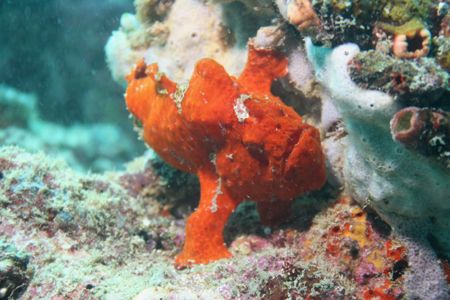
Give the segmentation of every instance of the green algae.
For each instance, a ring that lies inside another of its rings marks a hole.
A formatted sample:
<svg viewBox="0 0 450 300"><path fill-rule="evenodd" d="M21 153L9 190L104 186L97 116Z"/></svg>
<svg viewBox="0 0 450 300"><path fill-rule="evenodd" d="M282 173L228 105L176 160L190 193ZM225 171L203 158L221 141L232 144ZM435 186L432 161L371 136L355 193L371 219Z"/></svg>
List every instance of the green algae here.
<svg viewBox="0 0 450 300"><path fill-rule="evenodd" d="M379 26L384 30L392 34L406 34L410 32L414 32L422 29L427 27L423 23L420 19L414 18L403 24L401 25L395 25L384 23L379 23Z"/></svg>
<svg viewBox="0 0 450 300"><path fill-rule="evenodd" d="M398 25L404 24L412 19L426 20L428 16L433 1L429 0L394 0L386 1L384 0L385 3L382 12L382 21L388 23L392 23Z"/></svg>

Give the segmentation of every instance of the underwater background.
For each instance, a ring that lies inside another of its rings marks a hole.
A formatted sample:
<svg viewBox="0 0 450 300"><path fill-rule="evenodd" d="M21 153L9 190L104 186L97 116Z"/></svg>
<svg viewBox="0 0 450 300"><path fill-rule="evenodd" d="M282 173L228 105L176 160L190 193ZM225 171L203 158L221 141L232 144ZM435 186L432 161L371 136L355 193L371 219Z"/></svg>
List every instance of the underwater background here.
<svg viewBox="0 0 450 300"><path fill-rule="evenodd" d="M79 170L96 172L122 167L123 163L140 153L145 148L136 140L128 121L128 114L123 103L123 88L113 81L106 64L103 48L112 30L119 24L120 16L123 12L133 10L132 1L105 1L97 3L90 1L80 1L73 5L69 5L64 1L1 1L0 8L1 38L2 42L0 67L2 71L0 75L2 102L2 118L15 123L2 122L2 133L0 139L2 144L17 144L31 151L45 151L49 154L68 160L70 165ZM9 103L15 101L13 97L22 97L22 103Z"/></svg>
<svg viewBox="0 0 450 300"><path fill-rule="evenodd" d="M450 4L448 0L135 0L72 1L0 0L0 300L7 299L151 299L366 299L450 299Z"/></svg>

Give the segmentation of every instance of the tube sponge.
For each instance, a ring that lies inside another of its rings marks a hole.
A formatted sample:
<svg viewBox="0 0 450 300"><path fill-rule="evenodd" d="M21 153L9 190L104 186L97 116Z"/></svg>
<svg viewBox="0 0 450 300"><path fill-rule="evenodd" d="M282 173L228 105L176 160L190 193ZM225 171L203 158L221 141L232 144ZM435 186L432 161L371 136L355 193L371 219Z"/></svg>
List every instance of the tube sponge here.
<svg viewBox="0 0 450 300"><path fill-rule="evenodd" d="M348 134L347 138L346 149L343 153L343 174L346 187L362 205L369 205L376 209L384 219L393 225L400 223L404 220L412 220L419 224L424 224L422 234L433 234L445 253L450 255L450 228L446 220L450 211L450 190L447 185L450 180L450 173L440 165L399 143L392 139L389 126L391 117L402 107L390 96L382 92L362 89L349 79L348 64L355 55L359 53L359 48L354 44L345 44L332 49L327 49L313 46L309 40L307 46L308 55L314 66L317 78L328 91L334 104L341 114ZM430 220L435 220L435 224L430 224Z"/></svg>

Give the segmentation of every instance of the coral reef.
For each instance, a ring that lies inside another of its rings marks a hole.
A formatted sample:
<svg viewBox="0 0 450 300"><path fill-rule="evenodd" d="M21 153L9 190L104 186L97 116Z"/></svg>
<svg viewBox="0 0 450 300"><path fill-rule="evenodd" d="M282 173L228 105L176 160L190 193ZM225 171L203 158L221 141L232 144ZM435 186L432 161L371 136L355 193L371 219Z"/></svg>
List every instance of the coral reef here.
<svg viewBox="0 0 450 300"><path fill-rule="evenodd" d="M132 1L112 0L100 3L83 0L68 4L61 0L35 1L0 1L0 21L7 44L0 46L0 82L0 144L19 145L32 151L9 146L0 146L0 299L44 299L368 299L450 299L450 281L450 174L449 123L450 17L448 0L352 0L134 0L134 12ZM125 88L127 73L129 86L125 96L137 132L152 148L120 170L119 165L137 155L125 106L114 104ZM105 45L106 65L98 45L106 43L106 32L119 25ZM105 68L108 64L115 83Z"/></svg>
<svg viewBox="0 0 450 300"><path fill-rule="evenodd" d="M449 74L444 70L431 58L425 58L418 61L400 60L374 50L359 52L352 60L350 66L350 78L359 86L365 89L370 89L379 90L389 94L406 104L424 106L433 104L440 99L442 99L444 94L450 92L449 83Z"/></svg>
<svg viewBox="0 0 450 300"><path fill-rule="evenodd" d="M183 98L193 95L203 100L208 89L203 87L204 94L194 93L192 84L174 85L162 74L185 83L192 72L198 77L194 62L203 57L215 59L235 76L243 67L243 47L248 37L254 37L249 49L281 52L285 56L287 72L267 89L302 115L303 121L322 129L322 145L327 159L328 181L335 188L342 188L373 216L377 215L392 228L396 241L385 241L384 246L369 247L366 240L378 241L386 236L368 234L365 212L352 209L352 225L337 227L326 235L320 233L312 244L323 243L329 260L335 255L348 267L340 273L351 272L354 276L352 294L364 299L424 298L439 299L448 297L448 287L439 261L446 261L450 254L450 225L447 219L450 194L445 184L450 180L448 169L448 114L449 78L448 69L449 13L447 1L321 1L285 0L267 1L196 1L179 0L164 2L163 14L159 15L160 8L152 8L148 18L141 17L143 7L137 6L136 16L125 15L120 29L111 38L106 50L112 72L119 82L142 56L147 64L139 63L132 74L137 82L152 77L155 91L142 90L169 104L171 110L157 115L173 127L193 121L205 125L201 127L203 136L208 136L207 143L216 144L221 132L229 129L226 122L214 131L213 139L208 134L209 127L218 117L225 118L227 110L216 111L210 108L212 100L201 106L187 106ZM275 298L307 297L298 290L311 292L309 266L293 270L294 277L279 276L281 281L299 278L302 285L287 291L270 286ZM232 226L226 225L224 239L248 254L268 246L268 241L255 236L237 238L226 231L240 232ZM197 21L181 30L174 26L173 15L186 21L192 14L203 20L202 24L220 24L227 34L219 36L217 26L206 35ZM251 116L248 110L249 98L239 95L233 98L237 122L246 122ZM192 172L192 159L203 161L192 154L188 158L175 151L161 158L175 164L187 164L186 170ZM161 127L144 125L144 137L155 149L154 140L161 138ZM226 182L222 180L211 185L208 197L216 201ZM217 164L221 160L202 144L200 156ZM376 259L387 253L394 267L390 273L381 267L386 261ZM134 113L149 110L159 110L143 101L136 105ZM180 121L185 114L193 111L197 114L209 114L205 117ZM319 294L324 297L345 298L344 294L328 293L322 289ZM171 144L178 145L181 141L189 149L198 149L186 138ZM377 278L365 290L361 288L367 278ZM251 222L255 216L246 210L244 222ZM149 289L146 293L171 293L164 289ZM259 227L245 232L251 235L265 231ZM226 89L222 88L215 98L223 99ZM175 36L181 54L172 48ZM253 20L255 27L242 26L247 20ZM152 66L145 66L157 62L163 74ZM210 201L208 208L216 209L215 201ZM358 251L358 265L351 262ZM211 52L205 51L219 46L221 51ZM311 258L321 257L316 248ZM200 15L206 8L211 12L208 16ZM187 14L174 14L182 7ZM252 194L242 184L243 194ZM214 81L215 75L202 70L206 74ZM166 26L164 31L154 31L162 25ZM313 227L306 227L307 234L314 231ZM150 39L149 43L143 42L143 37ZM236 213L245 209L240 205ZM266 218L260 210L262 222ZM238 222L232 216L229 222ZM399 284L392 282L401 277ZM260 83L266 86L267 78ZM270 281L276 285L278 278Z"/></svg>
<svg viewBox="0 0 450 300"><path fill-rule="evenodd" d="M410 266L407 245L392 235L390 228L370 212L365 212L347 197L340 197L328 192L323 192L295 201L292 216L281 228L263 232L258 236L242 233L245 227L260 226L258 221L230 224L240 229L240 235L229 247L234 256L228 260L221 260L205 265L195 265L191 269L177 270L173 267L174 254L182 247L184 221L167 213L162 205L146 192L152 187L161 190L157 183L160 179L147 164L142 164L148 157L131 164L127 171L102 175L80 175L47 157L28 153L14 147L1 147L0 152L0 171L2 175L0 182L0 236L6 243L14 241L15 247L27 253L19 252L7 244L7 257L17 257L22 264L28 261L27 270L32 269L34 273L27 273L28 287L23 293L21 299L57 299L61 298L80 299L146 299L158 296L165 298L180 296L205 297L211 299L264 299L305 298L319 299L326 296L336 299L385 297L390 300L405 295L405 284ZM256 212L255 207L240 206L235 213L248 215ZM238 217L233 220L241 222L242 218Z"/></svg>
<svg viewBox="0 0 450 300"><path fill-rule="evenodd" d="M305 36L310 36L316 43L328 46L334 46L342 43L351 41L357 43L363 47L369 47L371 43L371 32L380 15L382 8L379 1L322 1L300 0L277 0L276 3L282 15L287 21L295 26Z"/></svg>
<svg viewBox="0 0 450 300"><path fill-rule="evenodd" d="M173 250L178 240L182 241L182 228L174 220L163 215L162 207L155 201L149 203L142 198L135 198L131 196L136 190L135 185L128 184L125 174L103 175L81 175L72 171L63 164L41 155L33 155L13 147L2 147L0 153L0 201L2 208L0 212L0 235L2 239L9 242L13 241L17 248L22 249L28 253L34 274L22 299L49 299L53 297L67 297L71 299L87 299L95 293L97 299L107 295L128 299L145 287L145 279L135 286L138 291L120 288L138 279L143 262L150 262L146 267L151 267L152 253L166 248L168 256L158 256L159 261L163 262L174 255ZM134 178L140 170L130 171L126 174ZM159 180L156 175L152 180Z"/></svg>
<svg viewBox="0 0 450 300"><path fill-rule="evenodd" d="M429 258L424 261L419 257L416 264L421 264L422 268L431 270L438 269L435 257L428 245L427 238L433 242L435 248L441 255L448 256L450 252L449 241L450 229L448 219L450 194L447 185L450 179L450 174L446 169L415 152L392 140L390 133L389 120L401 107L391 96L379 91L362 89L352 81L349 74L348 65L359 52L358 45L346 44L333 49L322 49L314 47L310 41L307 46L309 57L314 63L316 74L331 95L334 103L341 113L346 132L344 149L339 150L342 156L343 183L361 205L370 205L388 222L394 227L398 234L406 236L418 241L417 245L424 245L417 253L428 253L417 255ZM416 285L425 288L424 284L431 286L434 293L433 299L443 297L447 292L442 277L435 278L431 276L426 280L422 277L414 280Z"/></svg>
<svg viewBox="0 0 450 300"><path fill-rule="evenodd" d="M390 53L399 58L416 58L429 55L433 35L438 35L441 27L448 23L445 19L448 9L447 1L411 1L407 0L393 1L378 0L374 1L338 1L322 0L318 1L304 0L275 0L282 16L299 30L302 35L310 37L314 43L329 47L333 47L349 41L358 44L362 49L366 50L374 47Z"/></svg>
<svg viewBox="0 0 450 300"><path fill-rule="evenodd" d="M10 87L0 85L0 143L6 145L17 145L32 151L44 151L58 159L62 159L66 161L73 167L80 171L89 171L99 172L119 168L137 154L140 147L117 126L112 124L98 124L88 125L76 124L65 127L57 124L42 120L37 108L38 99L33 95L20 92Z"/></svg>
<svg viewBox="0 0 450 300"><path fill-rule="evenodd" d="M446 168L450 168L450 114L441 110L426 108L421 109L416 107L409 107L401 110L395 114L391 121L391 132L394 139L412 149L417 151L423 155L436 157Z"/></svg>
<svg viewBox="0 0 450 300"><path fill-rule="evenodd" d="M290 108L282 104L281 100L270 94L270 86L273 80L285 74L287 61L280 53L258 47L251 42L249 46L248 61L241 76L236 80L227 75L222 67L212 60L206 59L198 62L188 88L180 93L179 88L165 76L159 73L156 65L146 66L144 62L139 62L128 78L129 83L125 98L129 110L143 125L143 138L161 157L175 167L198 175L201 188L200 207L188 218L186 231L187 236L184 250L177 258L177 264L204 263L231 256L224 246L222 231L230 215L237 205L245 200L257 201L263 223L274 224L289 211L290 202L295 196L321 187L325 181L325 168L318 131L308 125Z"/></svg>

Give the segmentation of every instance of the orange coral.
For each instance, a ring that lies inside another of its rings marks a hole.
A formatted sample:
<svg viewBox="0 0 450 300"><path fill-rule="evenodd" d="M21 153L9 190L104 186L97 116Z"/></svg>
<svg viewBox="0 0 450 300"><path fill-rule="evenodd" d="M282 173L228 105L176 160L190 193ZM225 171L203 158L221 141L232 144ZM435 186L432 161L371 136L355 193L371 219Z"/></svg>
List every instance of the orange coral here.
<svg viewBox="0 0 450 300"><path fill-rule="evenodd" d="M224 243L222 231L230 215L240 202L248 200L256 201L263 223L274 224L289 212L292 199L301 194L321 187L326 180L324 159L321 148L319 134L316 129L302 122L301 117L291 108L283 104L281 100L271 94L270 89L273 80L286 74L287 68L287 58L272 50L256 49L250 44L248 62L241 76L237 79L228 75L222 66L210 59L204 59L198 62L188 87L185 91L159 72L156 65L147 66L143 61L139 62L127 79L129 83L125 97L129 110L143 125L143 136L146 142L166 161L178 169L198 174L201 187L201 196L199 207L187 220L185 245L183 251L176 257L176 265L183 266L192 263L204 263L231 256Z"/></svg>

